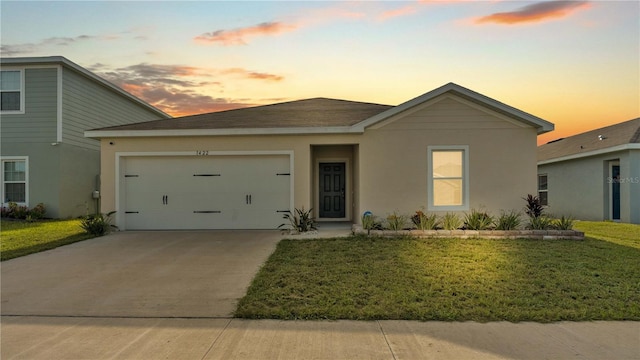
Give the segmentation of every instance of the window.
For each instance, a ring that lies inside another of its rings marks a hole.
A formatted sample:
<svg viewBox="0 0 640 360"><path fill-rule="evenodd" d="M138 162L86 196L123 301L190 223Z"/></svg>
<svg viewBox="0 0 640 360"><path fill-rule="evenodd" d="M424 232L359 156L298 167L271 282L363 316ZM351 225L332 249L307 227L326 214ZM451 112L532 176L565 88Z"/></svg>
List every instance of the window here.
<svg viewBox="0 0 640 360"><path fill-rule="evenodd" d="M28 189L27 158L7 158L2 160L2 198L4 203L14 202L25 205L28 203L28 198L27 193Z"/></svg>
<svg viewBox="0 0 640 360"><path fill-rule="evenodd" d="M468 146L432 146L428 148L428 199L428 210L468 210L468 193L469 189L468 174Z"/></svg>
<svg viewBox="0 0 640 360"><path fill-rule="evenodd" d="M3 112L24 112L23 80L23 72L20 70L4 70L0 72L0 110Z"/></svg>
<svg viewBox="0 0 640 360"><path fill-rule="evenodd" d="M547 174L539 174L538 177L538 196L541 205L548 205L548 189Z"/></svg>

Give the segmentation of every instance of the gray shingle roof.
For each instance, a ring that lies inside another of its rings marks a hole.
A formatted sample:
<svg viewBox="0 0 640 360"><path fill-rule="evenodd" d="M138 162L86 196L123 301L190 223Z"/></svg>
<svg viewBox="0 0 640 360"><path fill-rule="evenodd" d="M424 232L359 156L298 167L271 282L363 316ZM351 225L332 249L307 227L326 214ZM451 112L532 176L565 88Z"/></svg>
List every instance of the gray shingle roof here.
<svg viewBox="0 0 640 360"><path fill-rule="evenodd" d="M537 153L539 162L584 153L605 149L627 144L640 143L640 118L636 118L631 120L586 132L569 137L553 141L549 143L539 146Z"/></svg>
<svg viewBox="0 0 640 360"><path fill-rule="evenodd" d="M210 113L173 118L105 128L98 130L172 130L195 129L231 129L256 128L323 127L350 126L382 112L393 106L387 105L322 98L307 99Z"/></svg>

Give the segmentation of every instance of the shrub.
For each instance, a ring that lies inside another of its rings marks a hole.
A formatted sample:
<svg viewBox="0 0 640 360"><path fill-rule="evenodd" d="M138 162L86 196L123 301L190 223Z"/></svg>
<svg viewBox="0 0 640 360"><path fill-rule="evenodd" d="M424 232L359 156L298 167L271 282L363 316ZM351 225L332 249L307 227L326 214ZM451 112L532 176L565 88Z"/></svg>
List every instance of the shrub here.
<svg viewBox="0 0 640 360"><path fill-rule="evenodd" d="M462 221L458 215L454 213L446 213L442 218L442 225L445 230L454 230L459 229L462 225Z"/></svg>
<svg viewBox="0 0 640 360"><path fill-rule="evenodd" d="M408 217L404 215L398 213L394 211L393 213L387 216L387 220L388 228L395 231L402 230L406 224L408 219Z"/></svg>
<svg viewBox="0 0 640 360"><path fill-rule="evenodd" d="M2 217L18 219L25 220L25 219L30 221L35 220L42 219L46 212L44 204L40 203L30 210L27 206L20 206L14 202L9 202L7 207L2 207L1 215Z"/></svg>
<svg viewBox="0 0 640 360"><path fill-rule="evenodd" d="M536 196L530 194L525 198L523 198L526 202L527 203L525 207L525 213L531 217L535 217L536 218L542 216L544 212L544 206L540 203L540 199Z"/></svg>
<svg viewBox="0 0 640 360"><path fill-rule="evenodd" d="M502 211L500 216L496 219L496 230L515 230L520 226L521 222L521 213L520 213L512 209L509 213Z"/></svg>
<svg viewBox="0 0 640 360"><path fill-rule="evenodd" d="M303 209L295 209L295 214L293 214L288 210L282 218L289 221L289 223L284 223L278 226L278 228L289 226L291 230L301 233L311 231L316 229L315 219L311 216L312 208L307 211Z"/></svg>
<svg viewBox="0 0 640 360"><path fill-rule="evenodd" d="M472 209L471 213L465 214L465 218L464 225L466 229L473 230L486 230L491 228L493 224L494 220L492 216L487 213L479 211Z"/></svg>
<svg viewBox="0 0 640 360"><path fill-rule="evenodd" d="M572 230L574 221L571 217L565 217L564 215L559 218L554 220L553 223L553 227L558 230Z"/></svg>
<svg viewBox="0 0 640 360"><path fill-rule="evenodd" d="M101 213L88 215L81 219L80 227L86 232L92 235L97 236L102 236L109 233L112 229L117 228L116 226L111 224L112 219L111 216L116 212L114 211L104 214Z"/></svg>
<svg viewBox="0 0 640 360"><path fill-rule="evenodd" d="M426 214L419 210L411 217L411 219L416 228L420 230L435 230L439 223L436 214Z"/></svg>
<svg viewBox="0 0 640 360"><path fill-rule="evenodd" d="M528 229L535 230L547 230L552 228L553 226L553 219L545 215L541 215L537 217L530 217L530 221L527 227Z"/></svg>

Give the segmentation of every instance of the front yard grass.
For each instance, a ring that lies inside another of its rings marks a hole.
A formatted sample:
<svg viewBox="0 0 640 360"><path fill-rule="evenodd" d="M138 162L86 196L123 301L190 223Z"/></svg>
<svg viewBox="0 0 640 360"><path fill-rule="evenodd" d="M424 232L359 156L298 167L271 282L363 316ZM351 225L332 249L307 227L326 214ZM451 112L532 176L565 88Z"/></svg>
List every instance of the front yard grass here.
<svg viewBox="0 0 640 360"><path fill-rule="evenodd" d="M3 219L0 224L0 260L2 261L54 248L95 237L84 232L80 227L80 220L46 220L34 222L7 220Z"/></svg>
<svg viewBox="0 0 640 360"><path fill-rule="evenodd" d="M314 240L281 240L276 250L256 276L245 297L239 301L235 316L245 318L304 319L353 319L358 320L393 319L464 321L527 321L546 322L566 320L640 320L640 226L627 224L578 222L576 228L587 233L585 240L527 240L372 238L361 237Z"/></svg>

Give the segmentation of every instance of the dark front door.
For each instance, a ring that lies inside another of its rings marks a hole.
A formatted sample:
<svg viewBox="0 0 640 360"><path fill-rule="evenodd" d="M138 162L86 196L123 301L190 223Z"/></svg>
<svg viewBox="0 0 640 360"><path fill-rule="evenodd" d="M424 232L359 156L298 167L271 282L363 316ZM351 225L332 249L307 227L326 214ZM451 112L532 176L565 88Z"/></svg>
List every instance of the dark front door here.
<svg viewBox="0 0 640 360"><path fill-rule="evenodd" d="M320 203L319 218L345 218L345 163L320 163L319 176L319 187L320 191L319 196Z"/></svg>
<svg viewBox="0 0 640 360"><path fill-rule="evenodd" d="M612 165L611 171L612 173L611 180L612 208L612 220L620 220L620 165Z"/></svg>

